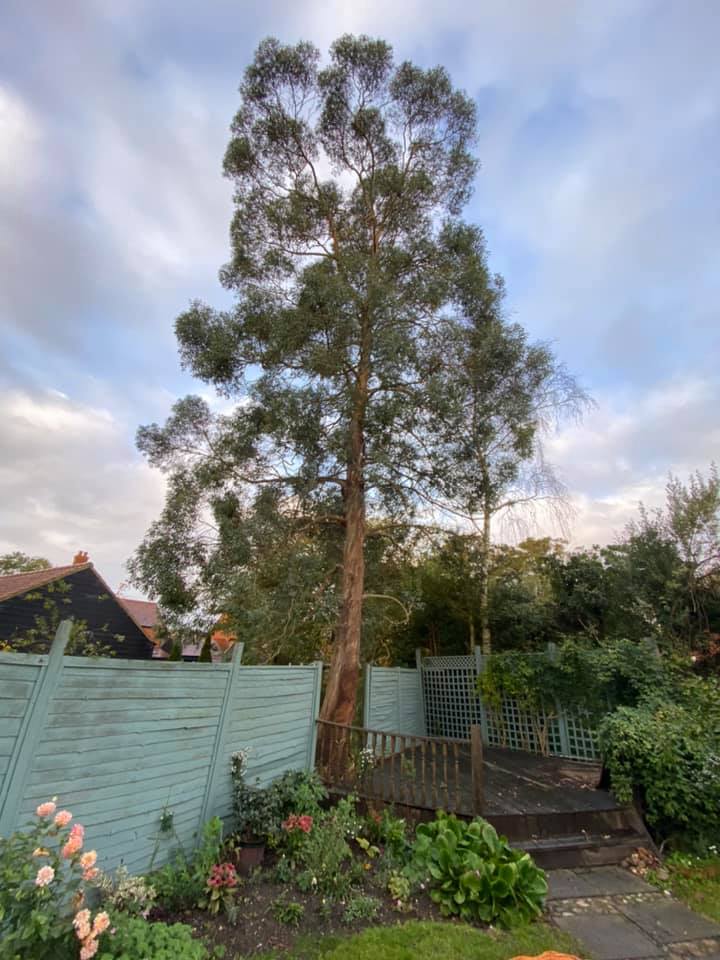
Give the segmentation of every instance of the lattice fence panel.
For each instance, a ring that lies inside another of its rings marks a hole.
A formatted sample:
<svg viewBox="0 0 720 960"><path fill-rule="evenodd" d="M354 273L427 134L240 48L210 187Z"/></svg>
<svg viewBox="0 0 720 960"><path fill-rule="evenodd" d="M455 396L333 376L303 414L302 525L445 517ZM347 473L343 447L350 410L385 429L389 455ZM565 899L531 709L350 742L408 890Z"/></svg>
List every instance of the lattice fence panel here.
<svg viewBox="0 0 720 960"><path fill-rule="evenodd" d="M458 657L443 657L425 658L422 663L426 726L428 735L464 740L470 739L470 726L481 723L481 703L475 692L477 674L476 661L473 656Z"/></svg>
<svg viewBox="0 0 720 960"><path fill-rule="evenodd" d="M505 697L499 710L487 708L476 693L477 678L483 659L479 656L432 657L423 658L421 662L423 695L425 700L425 713L428 735L469 740L471 725L481 725L486 744L559 756L581 761L590 761L600 758L596 735L587 717L568 713L561 707L554 713L529 714L521 709L514 699Z"/></svg>

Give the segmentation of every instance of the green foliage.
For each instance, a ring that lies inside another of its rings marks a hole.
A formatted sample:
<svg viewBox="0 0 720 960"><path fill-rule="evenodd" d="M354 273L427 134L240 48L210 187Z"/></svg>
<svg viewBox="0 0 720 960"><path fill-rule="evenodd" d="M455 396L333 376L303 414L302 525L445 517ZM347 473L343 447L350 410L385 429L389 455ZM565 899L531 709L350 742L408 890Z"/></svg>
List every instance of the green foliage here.
<svg viewBox="0 0 720 960"><path fill-rule="evenodd" d="M277 898L272 905L273 915L277 921L290 926L298 926L305 913L305 907L300 903L293 901L287 901L282 898Z"/></svg>
<svg viewBox="0 0 720 960"><path fill-rule="evenodd" d="M630 802L638 793L647 820L660 836L673 838L680 843L705 845L720 842L720 686L715 679L696 679L682 681L670 697L649 693L637 707L621 707L602 722L599 732L604 760L610 774L613 791L620 802Z"/></svg>
<svg viewBox="0 0 720 960"><path fill-rule="evenodd" d="M212 663L211 646L211 640L209 636L204 639L198 661L199 662Z"/></svg>
<svg viewBox="0 0 720 960"><path fill-rule="evenodd" d="M679 853L672 853L664 862L661 869L649 872L646 879L662 889L669 889L675 897L685 902L694 910L720 923L720 857L718 845L712 845L703 856Z"/></svg>
<svg viewBox="0 0 720 960"><path fill-rule="evenodd" d="M314 823L310 832L302 838L302 842L297 852L298 869L297 882L301 889L315 891L333 898L342 897L349 889L354 878L349 866L352 860L352 852L348 841L356 837L362 825L356 813L354 798L342 798L336 805L322 814Z"/></svg>
<svg viewBox="0 0 720 960"><path fill-rule="evenodd" d="M376 917L381 907L381 903L378 898L370 895L353 895L347 901L346 906L342 916L342 923L350 925L360 920L370 920Z"/></svg>
<svg viewBox="0 0 720 960"><path fill-rule="evenodd" d="M539 916L548 888L544 873L534 864L529 855L512 849L504 838L499 837L491 825L478 817L469 824L440 812L434 822L418 825L413 853L413 868L425 874L431 885L431 898L439 905L443 915L458 915L463 919L490 923L497 922L508 928Z"/></svg>
<svg viewBox="0 0 720 960"><path fill-rule="evenodd" d="M240 751L232 756L231 769L233 784L233 807L237 831L245 839L263 839L279 847L287 838L280 825L292 814L316 817L321 813L320 803L327 797L327 792L316 772L288 771L264 789L246 782L247 752Z"/></svg>
<svg viewBox="0 0 720 960"><path fill-rule="evenodd" d="M42 557L32 557L20 551L14 551L0 555L0 576L12 575L17 573L30 572L47 569L51 567L50 561Z"/></svg>
<svg viewBox="0 0 720 960"><path fill-rule="evenodd" d="M180 847L171 861L158 870L150 874L148 878L155 890L159 901L165 908L172 911L186 909L196 905L205 897L208 878L212 868L219 860L222 847L222 821L217 817L213 817L204 825L199 844L189 858Z"/></svg>
<svg viewBox="0 0 720 960"><path fill-rule="evenodd" d="M394 901L401 906L406 903L410 896L412 891L412 884L410 878L406 875L397 871L392 871L389 876L387 882L387 889L389 894Z"/></svg>
<svg viewBox="0 0 720 960"><path fill-rule="evenodd" d="M407 825L405 820L394 815L391 810L384 806L381 813L371 813L365 818L363 830L370 840L384 849L385 855L389 854L394 860L402 862L407 858L410 847L407 834Z"/></svg>
<svg viewBox="0 0 720 960"><path fill-rule="evenodd" d="M180 662L183 660L182 651L182 646L181 642L176 640L172 644L171 650L169 655L168 660L172 662Z"/></svg>
<svg viewBox="0 0 720 960"><path fill-rule="evenodd" d="M113 923L114 932L108 933L97 956L97 960L137 960L141 957L156 960L208 960L209 954L203 944L192 937L192 927L181 923L169 925L162 923L150 923L141 918L119 915Z"/></svg>
<svg viewBox="0 0 720 960"><path fill-rule="evenodd" d="M109 910L114 917L116 911L129 915L146 917L152 907L157 895L155 888L144 877L130 875L126 867L122 865L115 870L114 874L100 873L95 882L95 887L99 893L101 902L104 908Z"/></svg>
<svg viewBox="0 0 720 960"><path fill-rule="evenodd" d="M60 826L54 822L55 803L49 802L45 811L23 831L18 831L6 838L0 837L0 959L5 960L69 960L77 956L78 940L72 925L73 918L84 898L83 878L90 879L80 862L82 854L81 846L64 856L61 852L71 836L70 825Z"/></svg>

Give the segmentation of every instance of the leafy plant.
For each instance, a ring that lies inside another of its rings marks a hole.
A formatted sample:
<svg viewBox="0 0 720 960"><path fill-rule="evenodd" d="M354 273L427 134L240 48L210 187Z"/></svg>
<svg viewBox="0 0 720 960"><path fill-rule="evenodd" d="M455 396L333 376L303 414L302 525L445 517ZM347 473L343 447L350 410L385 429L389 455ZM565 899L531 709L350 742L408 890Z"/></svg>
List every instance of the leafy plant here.
<svg viewBox="0 0 720 960"><path fill-rule="evenodd" d="M720 689L717 681L697 679L682 682L672 698L656 695L646 698L638 707L622 707L602 722L599 733L604 759L610 774L613 792L621 803L629 803L638 794L648 822L661 836L700 848L720 841Z"/></svg>
<svg viewBox="0 0 720 960"><path fill-rule="evenodd" d="M301 889L317 891L332 897L340 897L346 892L353 880L352 871L346 867L353 857L348 840L356 837L361 824L355 810L354 797L343 798L333 807L316 820L310 833L306 835L297 853L298 864L300 868L297 879Z"/></svg>
<svg viewBox="0 0 720 960"><path fill-rule="evenodd" d="M342 917L342 922L349 925L359 920L369 920L374 918L378 913L382 904L379 899L373 896L367 895L358 895L350 898L348 901Z"/></svg>
<svg viewBox="0 0 720 960"><path fill-rule="evenodd" d="M100 911L93 920L89 910L83 907L86 885L97 878L96 851L82 852L85 830L78 822L70 826L72 814L65 810L57 811L55 800L38 805L35 819L26 831L19 831L6 838L0 837L0 957L12 960L63 960L77 957L79 948L81 960L91 957L97 949L97 944L110 922L107 913Z"/></svg>
<svg viewBox="0 0 720 960"><path fill-rule="evenodd" d="M192 928L185 924L177 923L170 925L162 923L150 923L141 918L119 915L113 926L113 930L108 936L97 956L97 960L138 960L138 958L152 958L152 960L208 960L209 954L204 945L192 937Z"/></svg>
<svg viewBox="0 0 720 960"><path fill-rule="evenodd" d="M418 825L413 852L413 867L426 875L432 888L430 897L439 905L443 915L458 915L466 920L498 923L508 927L527 921L540 914L548 888L544 873L534 864L529 855L512 849L504 838L499 837L493 827L479 817L469 824L440 812L434 822Z"/></svg>
<svg viewBox="0 0 720 960"><path fill-rule="evenodd" d="M405 820L396 816L387 808L383 808L382 813L371 812L365 820L364 831L372 842L385 849L385 854L390 853L393 858L399 861L404 861L407 857L410 847L407 836L407 825Z"/></svg>
<svg viewBox="0 0 720 960"><path fill-rule="evenodd" d="M170 862L148 877L156 891L158 900L169 910L186 909L197 904L205 896L207 880L213 866L218 862L222 845L223 824L220 818L214 816L204 825L200 842L191 857L187 857L181 847Z"/></svg>
<svg viewBox="0 0 720 960"><path fill-rule="evenodd" d="M95 883L95 887L99 892L101 901L103 905L112 909L129 915L146 917L152 907L157 895L155 888L143 877L130 875L126 867L122 865L115 870L114 874L100 873Z"/></svg>
<svg viewBox="0 0 720 960"><path fill-rule="evenodd" d="M387 889L390 896L398 907L403 907L409 899L412 891L412 886L410 878L404 874L398 871L392 871L389 876L387 882Z"/></svg>
<svg viewBox="0 0 720 960"><path fill-rule="evenodd" d="M200 898L197 905L202 909L207 909L211 914L216 915L222 912L226 913L231 923L235 923L237 915L236 894L240 880L233 864L228 862L213 865L207 878L205 895Z"/></svg>
<svg viewBox="0 0 720 960"><path fill-rule="evenodd" d="M273 904L273 915L277 921L287 925L298 926L305 913L305 908L303 904L293 901L286 901L279 897Z"/></svg>

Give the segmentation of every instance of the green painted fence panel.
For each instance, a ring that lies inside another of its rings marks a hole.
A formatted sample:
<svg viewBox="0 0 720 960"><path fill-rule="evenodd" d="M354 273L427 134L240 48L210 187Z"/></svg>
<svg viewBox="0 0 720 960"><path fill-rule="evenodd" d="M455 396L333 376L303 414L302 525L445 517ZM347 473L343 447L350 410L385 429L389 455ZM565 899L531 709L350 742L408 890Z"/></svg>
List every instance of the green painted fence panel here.
<svg viewBox="0 0 720 960"><path fill-rule="evenodd" d="M421 679L421 673L417 669L396 667L390 668L368 665L366 669L363 725L370 729L420 736L426 736Z"/></svg>
<svg viewBox="0 0 720 960"><path fill-rule="evenodd" d="M4 836L33 819L36 805L54 795L86 827L86 844L97 850L101 867L108 869L123 862L132 873L161 865L178 845L191 850L203 823L215 814L229 822L232 812L231 755L240 749L250 749L249 777L265 784L289 769L312 768L321 676L317 665L294 667L245 667L240 663L241 647L237 646L232 663L210 664L65 657L54 645L48 656L0 654L0 833ZM159 822L164 810L173 812L173 833L160 835Z"/></svg>

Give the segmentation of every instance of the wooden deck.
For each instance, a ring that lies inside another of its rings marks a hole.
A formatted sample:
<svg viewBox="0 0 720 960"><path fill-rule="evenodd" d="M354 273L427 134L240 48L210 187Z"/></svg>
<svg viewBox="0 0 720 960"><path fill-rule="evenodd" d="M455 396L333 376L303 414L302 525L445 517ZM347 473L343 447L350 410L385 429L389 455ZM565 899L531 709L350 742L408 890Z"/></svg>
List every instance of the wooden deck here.
<svg viewBox="0 0 720 960"><path fill-rule="evenodd" d="M609 792L596 788L600 775L600 766L499 748L486 748L484 752L483 776L484 798L482 813L487 817L512 815L519 816L599 811L617 809L617 803ZM404 752L396 763L390 757L376 766L365 782L358 783L359 791L371 797L395 795L405 805L423 809L445 808L466 816L473 814L472 789L472 775L469 744L459 743L459 775L448 793L444 790L447 779L440 769L440 782L435 796L431 795L423 775L423 767L418 748Z"/></svg>

